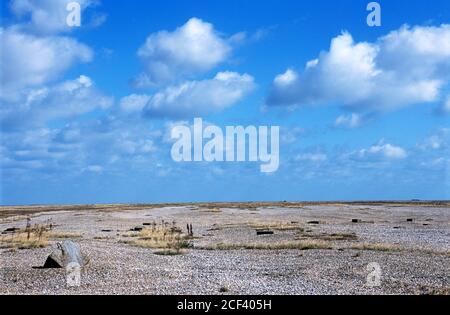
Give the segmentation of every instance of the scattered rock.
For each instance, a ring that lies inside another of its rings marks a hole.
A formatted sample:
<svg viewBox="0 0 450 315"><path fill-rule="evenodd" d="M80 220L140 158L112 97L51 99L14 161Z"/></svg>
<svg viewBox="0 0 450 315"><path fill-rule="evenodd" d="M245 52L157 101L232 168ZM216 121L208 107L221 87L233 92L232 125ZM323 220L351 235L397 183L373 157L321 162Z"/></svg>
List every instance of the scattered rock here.
<svg viewBox="0 0 450 315"><path fill-rule="evenodd" d="M318 221L310 221L306 223L313 225L317 225L321 223Z"/></svg>
<svg viewBox="0 0 450 315"><path fill-rule="evenodd" d="M143 227L135 227L131 229L130 230L130 231L139 232L143 230Z"/></svg>
<svg viewBox="0 0 450 315"><path fill-rule="evenodd" d="M407 222L414 222L414 219L410 218L409 219L408 217Z"/></svg>
<svg viewBox="0 0 450 315"><path fill-rule="evenodd" d="M363 220L357 219L352 219L352 223L361 223L362 221Z"/></svg>
<svg viewBox="0 0 450 315"><path fill-rule="evenodd" d="M6 234L13 233L20 231L20 228L12 227L13 228L8 228L3 231L2 234Z"/></svg>
<svg viewBox="0 0 450 315"><path fill-rule="evenodd" d="M257 235L272 235L275 233L271 230L256 230Z"/></svg>
<svg viewBox="0 0 450 315"><path fill-rule="evenodd" d="M225 286L222 286L219 290L220 293L224 293L229 292L229 288Z"/></svg>

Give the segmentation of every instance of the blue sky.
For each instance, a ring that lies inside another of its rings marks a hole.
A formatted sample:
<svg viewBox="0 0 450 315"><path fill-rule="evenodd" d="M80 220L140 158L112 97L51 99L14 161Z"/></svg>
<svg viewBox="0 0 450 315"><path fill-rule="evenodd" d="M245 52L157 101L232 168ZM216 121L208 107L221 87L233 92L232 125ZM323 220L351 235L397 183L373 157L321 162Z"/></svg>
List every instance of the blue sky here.
<svg viewBox="0 0 450 315"><path fill-rule="evenodd" d="M68 0L14 0L1 2L1 91L0 96L1 148L1 204L97 203L283 200L353 200L450 199L450 5L447 0L419 1L378 1L382 9L382 27L369 27L366 22L368 1L343 0L337 1L137 1L80 0L82 27L70 28L66 23ZM217 126L254 125L280 126L280 169L272 174L261 173L256 163L175 163L171 158L170 128L177 124L192 124L195 116Z"/></svg>

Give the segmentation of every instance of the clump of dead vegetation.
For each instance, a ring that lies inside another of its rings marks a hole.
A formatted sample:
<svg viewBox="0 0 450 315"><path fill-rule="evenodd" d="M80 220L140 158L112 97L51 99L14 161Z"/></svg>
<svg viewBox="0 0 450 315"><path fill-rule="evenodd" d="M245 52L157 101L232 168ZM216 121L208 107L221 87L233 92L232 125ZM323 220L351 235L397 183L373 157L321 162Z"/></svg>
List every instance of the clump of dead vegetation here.
<svg viewBox="0 0 450 315"><path fill-rule="evenodd" d="M402 251L405 249L395 244L377 243L359 243L351 246L350 248L356 250L378 251L385 252L393 252Z"/></svg>
<svg viewBox="0 0 450 315"><path fill-rule="evenodd" d="M195 208L192 210L199 212L199 213L214 214L218 214L222 213L222 212L221 208L217 207L211 207L209 208Z"/></svg>
<svg viewBox="0 0 450 315"><path fill-rule="evenodd" d="M28 228L25 230L20 230L16 232L5 235L0 236L0 247L4 248L17 249L27 249L42 248L47 247L49 243L47 235L46 236L47 229L44 225L36 225L35 226Z"/></svg>
<svg viewBox="0 0 450 315"><path fill-rule="evenodd" d="M44 224L31 224L31 218L27 217L26 227L21 229L14 229L9 233L0 236L0 247L14 249L28 249L43 248L49 245L50 240L55 239L72 239L81 237L81 234L78 233L53 231L53 224L51 220L49 220Z"/></svg>
<svg viewBox="0 0 450 315"><path fill-rule="evenodd" d="M420 286L419 288L415 290L414 294L419 295L435 295L450 296L450 288L447 287L439 288L427 286Z"/></svg>
<svg viewBox="0 0 450 315"><path fill-rule="evenodd" d="M120 242L139 247L154 249L159 249L154 254L163 255L176 255L185 253L186 249L193 247L192 242L193 237L192 224L187 224L187 234L183 232L181 228L177 227L175 220L170 225L168 222L162 221L159 225L155 222L149 227L143 229L136 234L127 236L133 238L130 240L125 240Z"/></svg>
<svg viewBox="0 0 450 315"><path fill-rule="evenodd" d="M110 236L96 236L92 239L97 240L111 240L115 238L111 236Z"/></svg>

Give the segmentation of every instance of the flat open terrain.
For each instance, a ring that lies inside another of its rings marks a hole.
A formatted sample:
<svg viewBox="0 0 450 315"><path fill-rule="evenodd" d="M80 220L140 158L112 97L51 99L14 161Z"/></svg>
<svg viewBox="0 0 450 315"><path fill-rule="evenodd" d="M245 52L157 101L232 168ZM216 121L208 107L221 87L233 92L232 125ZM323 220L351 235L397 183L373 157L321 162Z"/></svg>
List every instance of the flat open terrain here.
<svg viewBox="0 0 450 315"><path fill-rule="evenodd" d="M0 207L0 232L17 227L15 232L0 235L0 294L290 294L450 294L450 202L372 203L277 203L130 205ZM89 258L89 264L82 269L81 287L66 288L65 269L37 269L32 267L42 266L57 242L69 239L75 241ZM373 287L367 277L371 271L366 268L371 262L380 266L380 286ZM46 227L38 236L33 234L38 228L32 230L31 240L24 236L28 216L32 227ZM193 234L189 234L187 228L191 223ZM257 231L269 233L257 236Z"/></svg>

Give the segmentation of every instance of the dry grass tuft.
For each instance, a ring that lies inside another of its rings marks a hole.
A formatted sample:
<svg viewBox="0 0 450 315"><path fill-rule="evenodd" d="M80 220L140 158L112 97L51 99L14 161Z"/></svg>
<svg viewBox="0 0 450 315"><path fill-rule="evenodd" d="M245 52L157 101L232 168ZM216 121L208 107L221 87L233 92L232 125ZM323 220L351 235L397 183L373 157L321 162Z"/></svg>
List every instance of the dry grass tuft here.
<svg viewBox="0 0 450 315"><path fill-rule="evenodd" d="M321 239L325 240L336 241L353 240L357 240L358 238L356 234L354 233L332 233L334 234L329 234L323 235Z"/></svg>
<svg viewBox="0 0 450 315"><path fill-rule="evenodd" d="M213 208L205 208L201 209L203 208L197 210L198 212L203 213L212 213L210 214L218 213L222 213L222 210L220 208L216 207L211 207Z"/></svg>
<svg viewBox="0 0 450 315"><path fill-rule="evenodd" d="M175 255L184 253L183 249L191 248L192 244L190 241L193 237L182 233L180 229L175 227L175 225L168 227L164 223L159 226L154 225L152 228L146 228L141 231L131 240L121 241L124 243L134 246L153 249L162 249L163 251L154 252L155 254L164 255Z"/></svg>
<svg viewBox="0 0 450 315"><path fill-rule="evenodd" d="M297 237L301 240L304 239L312 239L310 238L326 241L354 241L358 239L357 235L354 233L335 233L327 234L329 233L314 234L310 234L306 232L300 232Z"/></svg>
<svg viewBox="0 0 450 315"><path fill-rule="evenodd" d="M111 236L110 236L96 236L92 239L97 240L111 240L115 238Z"/></svg>
<svg viewBox="0 0 450 315"><path fill-rule="evenodd" d="M0 236L0 247L4 248L17 249L28 249L43 248L49 245L48 239L46 234L47 230L46 226L37 225L27 230L22 230L16 233L10 235Z"/></svg>
<svg viewBox="0 0 450 315"><path fill-rule="evenodd" d="M445 287L439 288L426 286L422 286L417 289L416 290L415 294L418 295L435 295L450 296L450 287Z"/></svg>
<svg viewBox="0 0 450 315"><path fill-rule="evenodd" d="M81 233L73 232L62 232L50 231L52 232L47 232L46 236L50 239L69 239L82 238L82 234Z"/></svg>
<svg viewBox="0 0 450 315"><path fill-rule="evenodd" d="M358 243L360 244L355 244L350 247L351 249L358 250L378 251L387 252L391 252L402 251L405 249L397 245L392 244L380 243Z"/></svg>
<svg viewBox="0 0 450 315"><path fill-rule="evenodd" d="M0 247L4 248L17 249L24 249L43 248L49 245L49 240L56 239L68 239L79 238L83 236L79 233L67 232L60 232L52 231L52 224L42 225L37 225L39 224L33 226L29 225L24 229L21 229L16 232L6 235L0 236Z"/></svg>

